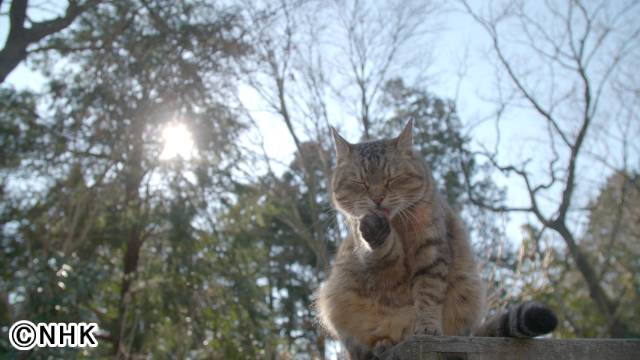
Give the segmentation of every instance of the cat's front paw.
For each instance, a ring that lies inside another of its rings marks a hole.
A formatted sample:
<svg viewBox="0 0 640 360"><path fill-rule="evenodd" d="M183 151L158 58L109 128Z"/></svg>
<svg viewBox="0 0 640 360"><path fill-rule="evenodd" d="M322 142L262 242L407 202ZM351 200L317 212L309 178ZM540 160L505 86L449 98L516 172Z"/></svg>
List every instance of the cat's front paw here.
<svg viewBox="0 0 640 360"><path fill-rule="evenodd" d="M359 229L364 240L367 241L372 248L378 247L383 244L385 239L390 235L390 225L388 219L381 213L377 213L373 212L366 215L360 220Z"/></svg>
<svg viewBox="0 0 640 360"><path fill-rule="evenodd" d="M375 343L372 349L373 354L380 359L381 359L385 358L385 354L392 348L394 344L393 343L390 339L386 338L380 340Z"/></svg>

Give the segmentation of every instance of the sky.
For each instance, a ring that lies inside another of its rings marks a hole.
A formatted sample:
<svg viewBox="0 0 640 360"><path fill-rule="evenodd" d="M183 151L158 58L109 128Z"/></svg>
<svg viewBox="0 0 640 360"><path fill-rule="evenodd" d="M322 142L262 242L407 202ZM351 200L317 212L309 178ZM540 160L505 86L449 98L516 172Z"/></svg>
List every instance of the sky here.
<svg viewBox="0 0 640 360"><path fill-rule="evenodd" d="M496 140L495 125L493 121L480 121L494 110L494 104L485 100L494 97L495 75L494 62L489 61L490 45L489 38L483 34L482 28L463 12L449 9L444 16L446 20L436 26L440 30L421 45L433 47L430 55L425 60L428 66L427 74L424 81L417 84L443 98L457 99L457 109L464 124L474 129L470 132L475 150L483 147L494 148ZM532 143L538 149L536 154L546 156L544 148L540 148L539 139L546 136L538 118L511 117L504 120L501 124L502 141L499 145L499 159L505 162L520 162L527 154L525 143ZM292 142L283 141L283 134L287 134L287 130L283 122L267 112L255 111L254 114L259 122L267 153L285 163L290 163L295 149ZM357 142L362 132L359 122L347 113L338 114L334 113L335 119L333 125L340 126L343 137L352 142ZM497 184L508 188L508 204L527 204L528 200L518 179L495 176ZM521 236L520 226L529 220L523 214L511 214L511 220L507 224L507 233L510 239L519 240ZM259 97L249 89L243 88L241 94L248 104L256 104L254 110L266 108L265 104L260 104ZM464 76L458 73L464 68ZM527 129L523 138L522 129Z"/></svg>
<svg viewBox="0 0 640 360"><path fill-rule="evenodd" d="M497 83L495 60L490 48L491 44L483 29L457 7L452 6L436 19L441 22L435 25L441 30L419 45L431 47L430 56L425 57L425 62L428 66L427 75L419 85L441 97L456 99L458 112L471 137L474 149L495 148L497 139L495 124L490 115L495 109L495 105L491 100L500 94L495 90L504 84ZM544 123L540 117L525 109L517 107L506 112L500 124L501 141L497 146L499 163L519 163L531 157L530 167L534 181L545 181L546 163L552 157ZM241 85L239 89L240 98L245 102L257 121L267 154L285 164L291 161L294 151L293 142L289 140L284 123L265 110L266 106L250 88ZM590 161L583 161L580 165L587 181L581 183L580 193L582 205L592 198L604 181L608 171ZM29 69L23 63L8 76L7 82L15 87L38 90L45 80L38 72ZM340 125L344 137L354 142L360 137L361 130L357 121L338 104L329 104L335 117L335 125ZM508 189L507 203L511 205L525 205L529 203L522 181L516 177L503 177L496 173L494 179L500 185ZM532 219L522 214L513 214L507 225L507 236L517 243L521 236L520 225ZM592 149L604 149L604 156L619 164L619 143L606 140L599 143L588 143ZM560 194L551 192L543 207L550 210ZM535 15L542 11L541 2L527 2L528 9ZM0 39L6 38L7 18L3 15L0 19ZM34 18L51 16L48 11L33 14ZM638 165L638 154L630 154L633 166ZM545 83L543 74L540 83L534 87L544 89ZM518 49L514 48L517 61L523 61ZM585 219L583 214L576 218L576 226ZM593 124L601 127L594 126L593 131L602 131L603 124ZM255 136L248 135L248 142L255 140ZM473 2L474 6L483 6L483 2ZM176 147L176 139L167 142ZM460 76L460 70L464 68L464 76ZM56 11L54 6L49 5L52 11ZM516 63L525 67L530 64ZM576 85L567 82L568 87Z"/></svg>
<svg viewBox="0 0 640 360"><path fill-rule="evenodd" d="M451 9L439 17L441 30L427 41L431 51L424 64L428 64L427 76L420 85L441 97L456 99L458 113L472 139L473 148L478 150L484 147L491 149L496 145L495 123L489 115L495 110L495 104L489 100L498 96L497 87L495 57L491 50L489 39L482 28L467 15ZM546 163L551 156L544 123L540 117L525 109L518 107L506 112L500 125L501 141L497 146L499 163L521 163L524 159L531 158L530 169L535 182L545 181ZM250 109L257 122L268 155L284 164L290 163L295 149L284 123L268 112L262 110L266 107L248 87L240 86L240 97ZM611 170L585 156L580 164L580 177L579 200L583 205L593 198ZM619 142L601 139L599 135L615 125L604 122L595 124L592 130L594 141L589 141L587 150L600 154L619 166L621 162ZM18 88L39 90L46 79L36 71L32 71L23 63L10 74L6 82ZM506 177L496 173L494 179L498 184L507 188L507 204L516 206L529 204L522 182L516 176ZM340 104L329 104L332 108L332 123L341 127L342 135L353 143L360 138L361 130L358 123L347 113L342 113ZM189 142L189 135L185 128L172 123L173 131L163 131L167 147L162 153L169 158L171 152L190 154L179 147L181 143ZM513 213L506 225L506 232L509 243L516 247L522 238L521 225L532 220L531 216ZM557 201L560 193L551 191L542 207L547 213ZM575 229L582 229L586 220L584 211L571 219L575 222L569 225ZM6 16L0 16L0 39L5 39L8 29ZM528 6L534 14L539 11L541 2L529 1ZM539 83L533 85L542 92L547 84L542 74ZM631 153L630 158L631 165L638 168L638 153ZM527 61L520 58L518 65L528 66ZM248 134L247 143L256 139L254 135ZM632 134L639 135L637 124L632 130ZM484 2L473 2L474 6L481 6ZM459 72L462 68L465 72L461 79ZM568 82L564 86L570 87L576 85ZM181 138L172 137L171 134L179 134ZM7 3L0 11L6 12ZM636 8L635 19L640 17ZM489 116L489 120L481 120Z"/></svg>

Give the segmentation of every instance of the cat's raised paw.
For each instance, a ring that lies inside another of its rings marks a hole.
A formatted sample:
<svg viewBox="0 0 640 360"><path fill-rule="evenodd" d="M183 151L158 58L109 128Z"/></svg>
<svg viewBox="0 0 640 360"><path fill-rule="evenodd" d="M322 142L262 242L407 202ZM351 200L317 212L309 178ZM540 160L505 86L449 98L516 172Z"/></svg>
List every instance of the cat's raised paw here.
<svg viewBox="0 0 640 360"><path fill-rule="evenodd" d="M390 225L388 220L383 213L378 213L374 212L366 215L360 219L359 229L365 241L367 241L372 248L382 245L390 233Z"/></svg>

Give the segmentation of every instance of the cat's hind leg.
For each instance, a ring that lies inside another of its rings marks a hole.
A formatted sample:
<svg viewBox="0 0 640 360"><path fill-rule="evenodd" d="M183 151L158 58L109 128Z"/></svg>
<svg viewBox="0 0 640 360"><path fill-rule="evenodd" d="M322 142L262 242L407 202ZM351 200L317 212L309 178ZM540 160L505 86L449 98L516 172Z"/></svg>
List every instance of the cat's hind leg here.
<svg viewBox="0 0 640 360"><path fill-rule="evenodd" d="M449 275L449 285L443 310L443 331L444 335L453 336L468 336L472 331L478 327L484 314L484 304L485 294L484 287L480 278L477 274L470 272L466 273L454 271Z"/></svg>

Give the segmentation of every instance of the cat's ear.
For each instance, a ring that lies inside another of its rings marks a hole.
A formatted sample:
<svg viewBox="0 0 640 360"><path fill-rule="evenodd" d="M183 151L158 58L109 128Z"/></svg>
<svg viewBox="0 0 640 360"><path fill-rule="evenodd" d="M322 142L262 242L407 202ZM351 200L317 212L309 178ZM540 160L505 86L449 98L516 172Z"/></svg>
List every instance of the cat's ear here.
<svg viewBox="0 0 640 360"><path fill-rule="evenodd" d="M338 160L339 159L343 157L348 155L351 151L351 144L344 139L337 131L332 125L331 129L333 137L335 143L335 147Z"/></svg>
<svg viewBox="0 0 640 360"><path fill-rule="evenodd" d="M395 140L396 148L402 149L411 150L412 146L412 139L413 119L409 120L400 134Z"/></svg>

